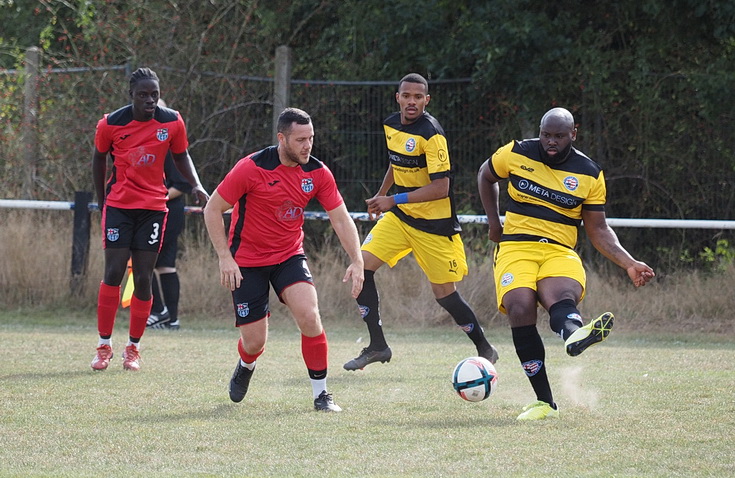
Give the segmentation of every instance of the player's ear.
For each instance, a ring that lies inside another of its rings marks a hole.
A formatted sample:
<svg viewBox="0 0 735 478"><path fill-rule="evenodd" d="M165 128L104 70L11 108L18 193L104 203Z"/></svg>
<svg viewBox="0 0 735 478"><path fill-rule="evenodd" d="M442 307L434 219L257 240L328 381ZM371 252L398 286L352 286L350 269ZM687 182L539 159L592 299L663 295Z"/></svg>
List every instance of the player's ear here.
<svg viewBox="0 0 735 478"><path fill-rule="evenodd" d="M576 139L577 132L577 128L574 128L572 131L571 137L572 141L575 141Z"/></svg>
<svg viewBox="0 0 735 478"><path fill-rule="evenodd" d="M425 105L428 105L430 101L431 97L428 93L425 97L426 98L426 102Z"/></svg>

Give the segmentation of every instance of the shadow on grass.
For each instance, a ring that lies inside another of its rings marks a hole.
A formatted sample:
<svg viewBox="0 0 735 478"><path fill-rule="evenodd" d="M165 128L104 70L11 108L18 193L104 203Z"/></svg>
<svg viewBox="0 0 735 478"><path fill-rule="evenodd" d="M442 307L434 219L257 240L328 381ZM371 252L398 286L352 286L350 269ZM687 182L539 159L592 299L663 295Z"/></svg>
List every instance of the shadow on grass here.
<svg viewBox="0 0 735 478"><path fill-rule="evenodd" d="M26 373L6 375L0 376L0 381L11 381L34 380L59 379L66 379L92 375L93 372L82 370L76 371L57 372L37 373Z"/></svg>

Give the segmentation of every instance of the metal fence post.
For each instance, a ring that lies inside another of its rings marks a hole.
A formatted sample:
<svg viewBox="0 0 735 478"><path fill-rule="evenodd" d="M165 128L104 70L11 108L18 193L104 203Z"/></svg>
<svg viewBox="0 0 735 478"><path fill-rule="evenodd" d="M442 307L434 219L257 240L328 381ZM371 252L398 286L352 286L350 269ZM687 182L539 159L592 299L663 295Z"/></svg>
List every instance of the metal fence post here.
<svg viewBox="0 0 735 478"><path fill-rule="evenodd" d="M32 199L34 195L34 186L38 156L38 134L37 130L38 120L38 86L41 50L37 47L31 47L26 50L25 57L25 77L23 119L21 126L24 166L25 171L23 176L22 195L23 199Z"/></svg>
<svg viewBox="0 0 735 478"><path fill-rule="evenodd" d="M89 255L90 239L90 215L89 206L92 196L92 192L82 191L75 192L74 213L74 218L72 242L71 275L70 287L72 296L81 296L84 290L84 279L86 275Z"/></svg>
<svg viewBox="0 0 735 478"><path fill-rule="evenodd" d="M276 48L275 65L274 89L273 94L273 144L277 144L277 124L280 113L289 105L292 67L291 50L288 46L280 46Z"/></svg>

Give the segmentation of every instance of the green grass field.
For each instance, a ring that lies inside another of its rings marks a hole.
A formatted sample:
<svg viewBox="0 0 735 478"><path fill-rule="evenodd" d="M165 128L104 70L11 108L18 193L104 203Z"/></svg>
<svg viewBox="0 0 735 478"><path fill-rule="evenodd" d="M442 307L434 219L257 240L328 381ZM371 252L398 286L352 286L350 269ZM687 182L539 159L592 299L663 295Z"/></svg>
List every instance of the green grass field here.
<svg viewBox="0 0 735 478"><path fill-rule="evenodd" d="M337 414L316 413L312 408L311 390L300 353L299 335L294 325L284 320L272 322L270 339L253 378L248 396L239 404L230 403L226 388L235 362L237 333L227 320L187 323L183 331L148 331L143 338L143 371L136 373L122 371L121 358L127 326L120 320L113 338L116 356L107 372L93 373L89 366L97 340L93 319L67 321L61 316L0 313L0 341L5 357L0 363L0 476L405 476L428 477L453 476L616 476L733 476L735 472L735 371L735 346L729 337L662 337L612 333L611 339L575 358L565 356L561 340L544 330L549 372L561 410L560 420L520 424L514 417L535 398L515 356L507 327L489 330L500 351L498 391L481 403L464 402L451 390L450 375L455 363L474 352L470 343L457 328L385 329L395 356L390 364L375 364L359 372L347 372L340 366L365 345L356 341L366 333L361 323L327 324L330 347L330 388L344 412Z"/></svg>

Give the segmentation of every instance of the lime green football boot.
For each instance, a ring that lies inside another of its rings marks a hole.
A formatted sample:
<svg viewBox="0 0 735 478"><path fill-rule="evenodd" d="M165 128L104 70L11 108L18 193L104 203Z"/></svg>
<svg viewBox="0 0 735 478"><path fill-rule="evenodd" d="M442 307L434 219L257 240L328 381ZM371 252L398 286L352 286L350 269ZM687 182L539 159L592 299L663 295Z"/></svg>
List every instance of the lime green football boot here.
<svg viewBox="0 0 735 478"><path fill-rule="evenodd" d="M605 340L610 333L613 326L614 317L611 312L605 312L596 319L572 333L565 342L566 351L569 356L576 356L580 354L589 347Z"/></svg>
<svg viewBox="0 0 735 478"><path fill-rule="evenodd" d="M536 401L524 407L522 412L516 419L520 421L530 421L541 420L551 418L559 418L559 410L554 408L548 403L541 401Z"/></svg>

